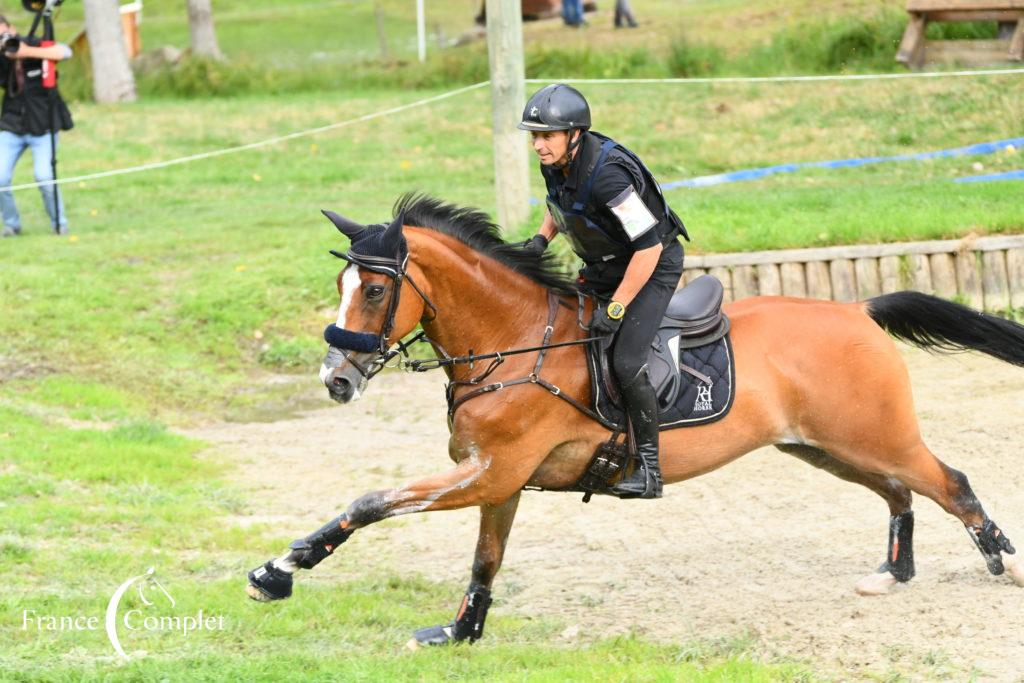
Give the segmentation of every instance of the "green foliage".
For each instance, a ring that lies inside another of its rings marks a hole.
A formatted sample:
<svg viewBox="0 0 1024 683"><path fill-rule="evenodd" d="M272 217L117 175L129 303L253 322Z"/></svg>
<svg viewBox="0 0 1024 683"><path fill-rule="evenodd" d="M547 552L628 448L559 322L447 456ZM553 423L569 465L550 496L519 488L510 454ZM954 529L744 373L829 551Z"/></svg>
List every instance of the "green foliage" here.
<svg viewBox="0 0 1024 683"><path fill-rule="evenodd" d="M667 68L672 77L688 78L712 76L724 67L726 59L723 51L715 46L708 44L691 42L684 34L672 41L667 58Z"/></svg>

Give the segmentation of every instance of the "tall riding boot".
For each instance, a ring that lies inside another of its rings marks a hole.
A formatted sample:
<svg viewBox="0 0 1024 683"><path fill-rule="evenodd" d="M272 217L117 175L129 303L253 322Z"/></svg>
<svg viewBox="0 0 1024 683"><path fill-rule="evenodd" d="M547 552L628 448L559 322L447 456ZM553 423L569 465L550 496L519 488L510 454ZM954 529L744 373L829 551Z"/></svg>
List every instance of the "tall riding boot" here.
<svg viewBox="0 0 1024 683"><path fill-rule="evenodd" d="M630 476L622 480L610 490L621 497L650 499L662 497L662 480L660 471L658 442L659 434L657 397L649 379L649 370L645 364L638 374L630 381L619 386L633 432L639 463Z"/></svg>

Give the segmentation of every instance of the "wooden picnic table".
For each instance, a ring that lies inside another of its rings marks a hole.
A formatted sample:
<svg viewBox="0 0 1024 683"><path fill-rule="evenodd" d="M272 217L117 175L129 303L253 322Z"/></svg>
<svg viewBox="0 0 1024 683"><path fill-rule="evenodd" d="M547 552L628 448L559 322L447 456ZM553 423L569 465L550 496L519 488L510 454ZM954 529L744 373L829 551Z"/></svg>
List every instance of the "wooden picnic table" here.
<svg viewBox="0 0 1024 683"><path fill-rule="evenodd" d="M1024 0L908 0L906 8L911 17L895 59L913 68L920 68L927 62L956 61L971 64L981 64L1010 61L1024 61ZM1000 40L988 40L926 41L925 34L929 22L959 22L963 21L994 21L1000 24Z"/></svg>

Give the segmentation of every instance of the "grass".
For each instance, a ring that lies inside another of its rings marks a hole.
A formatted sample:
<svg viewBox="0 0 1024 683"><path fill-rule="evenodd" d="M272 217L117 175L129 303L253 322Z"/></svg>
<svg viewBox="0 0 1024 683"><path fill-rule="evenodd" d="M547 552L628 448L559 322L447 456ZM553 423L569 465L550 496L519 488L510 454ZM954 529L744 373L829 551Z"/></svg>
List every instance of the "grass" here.
<svg viewBox="0 0 1024 683"><path fill-rule="evenodd" d="M636 637L603 638L571 646L556 637L565 626L554 619L522 619L493 609L486 639L473 647L414 653L401 649L412 628L448 621L462 587L428 581L412 573L330 581L306 576L291 601L272 605L255 604L242 596L243 574L262 555L286 542L263 524L239 529L222 520L245 511L251 503L221 479L225 469L195 456L200 446L137 416L111 388L83 385L73 401L81 410L117 421L107 430L63 426L53 413L33 416L6 404L40 397L2 389L0 409L0 558L8 578L0 603L5 646L0 654L0 678L6 681L271 680L434 680L439 678L513 680L809 680L806 669L791 663L764 664L752 642L707 639L677 644L655 644ZM121 644L133 660L118 661L103 629L103 616L116 586L151 566L176 605L152 593L149 608L130 590L117 611ZM216 619L211 630L142 630L145 617L192 616L200 612ZM78 630L51 627L45 618L82 617ZM60 403L60 391L41 403Z"/></svg>
<svg viewBox="0 0 1024 683"><path fill-rule="evenodd" d="M627 31L613 29L611 7L591 16L586 30L567 29L558 18L524 24L526 76L540 79L837 73L865 73L898 70L894 55L907 20L906 14L886 0L833 0L826 2L767 0L756 3L715 0L650 0L635 3L642 27ZM245 3L230 0L217 5L215 16L218 38L228 62L189 58L174 66L138 65L138 87L142 96L204 97L357 90L368 88L431 89L478 82L488 78L487 47L479 37L459 47L439 47L471 29L481 3L474 0L428 4L426 18L429 35L428 59L422 64L416 60L415 11L405 0L344 0L312 4L293 1ZM170 0L147 2L140 30L144 47L151 50L166 45L184 48L188 45L187 20L181 4ZM994 38L996 22L931 24L929 38ZM90 99L89 70L81 59L62 65L62 92L72 99ZM74 36L83 24L81 6L68 3L58 18L58 35ZM388 48L382 53L374 8L379 6Z"/></svg>
<svg viewBox="0 0 1024 683"><path fill-rule="evenodd" d="M0 278L0 335L7 341L0 368L26 363L37 369L17 389L33 385L41 374L100 379L148 416L174 422L208 410L224 415L257 400L246 379L255 371L313 368L321 351L319 333L338 303L331 284L340 264L325 253L341 240L317 210L329 207L368 223L383 220L402 191L421 190L460 204L493 207L488 94L481 90L425 108L270 147L149 172L64 187L73 237L60 239L44 234L45 219L34 191L18 193L27 236L3 243L4 278ZM826 84L588 87L598 127L636 149L663 181L778 163L924 151L1024 135L1022 103L1002 76L963 80ZM1024 214L1013 182L955 185L952 178L975 173L974 162L992 171L1020 168L1020 152L980 157L802 172L714 188L673 190L667 195L693 235L689 253L954 237L973 233L1014 232L1024 227ZM78 106L78 127L63 138L61 173L76 175L230 146L336 121L412 100L408 93L383 91L367 93L235 98L202 101L152 100L125 107ZM521 239L539 222L540 208L535 206L531 222L510 232L509 239ZM28 164L22 164L16 181L31 180ZM532 195L542 195L538 174L532 174ZM50 385L46 393L61 396L60 386Z"/></svg>
<svg viewBox="0 0 1024 683"><path fill-rule="evenodd" d="M284 395L262 382L270 372L312 372L323 349L318 335L338 304L333 282L340 264L325 253L342 242L317 209L330 207L361 221L382 221L401 192L420 189L457 203L494 209L488 94L481 90L423 109L261 149L164 169L64 186L72 237L52 237L34 190L17 194L27 234L0 244L0 558L9 583L0 599L3 680L330 679L450 678L512 680L804 680L811 677L800 665L762 662L756 642L705 640L661 645L635 637L570 644L556 638L564 626L554 618L520 619L495 609L484 641L471 648L414 654L399 649L411 628L447 621L463 587L432 582L409 573L332 581L312 575L287 604L260 606L240 598L243 572L291 539L264 525L239 529L230 519L258 505L226 482L232 475L166 426L239 414ZM481 46L437 55L420 70L358 63L375 44L368 2L353 1L343 49L331 17L350 5L227 1L217 4L220 36L239 82L210 86L224 68L191 62L192 73L154 74L140 103L122 106L75 105L77 128L62 137L61 174L79 175L235 145L358 116L439 91L482 70ZM1017 79L989 77L979 79L831 84L587 87L599 128L638 151L663 182L769 164L924 151L1024 135L1024 105ZM953 185L959 175L1021 168L1021 153L791 174L738 185L671 191L668 196L694 236L689 253L961 236L969 233L1019 232L1024 226L1018 183ZM787 61L805 27L809 2L633 2L648 29L618 34L605 26L568 34L555 21L527 27L531 74L725 72L758 64L770 71L882 68L883 52L839 12L859 11L873 21L881 2L833 3L815 10L833 45ZM126 649L150 655L118 666L101 630L72 633L21 630L21 613L101 615L115 586L152 565L186 613L199 608L225 616L230 627L184 639L172 634L123 633ZM185 40L180 2L148 1L143 36L148 46ZM435 3L449 34L475 11L475 2ZM383 2L397 34L408 31L407 3ZM235 93L219 100L154 97L188 90ZM529 225L510 228L509 239L522 239L540 219L536 207ZM324 51L306 78L294 65ZM81 6L68 2L61 20L72 27ZM28 164L22 163L15 182L32 181ZM872 54L870 59L842 62L853 50ZM543 191L533 172L532 194Z"/></svg>

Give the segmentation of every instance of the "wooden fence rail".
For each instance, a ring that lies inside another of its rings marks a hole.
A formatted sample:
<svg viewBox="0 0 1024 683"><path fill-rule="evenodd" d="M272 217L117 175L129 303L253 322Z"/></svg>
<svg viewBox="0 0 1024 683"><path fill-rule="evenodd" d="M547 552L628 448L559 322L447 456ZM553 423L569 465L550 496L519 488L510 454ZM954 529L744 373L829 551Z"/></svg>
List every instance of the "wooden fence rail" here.
<svg viewBox="0 0 1024 683"><path fill-rule="evenodd" d="M779 295L850 301L906 289L912 289L959 301L976 308L1000 312L1013 308L1024 308L1024 235L969 237L959 240L950 240L722 254L686 256L683 280L687 283L706 272L722 280L727 301L758 295Z"/></svg>

